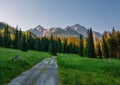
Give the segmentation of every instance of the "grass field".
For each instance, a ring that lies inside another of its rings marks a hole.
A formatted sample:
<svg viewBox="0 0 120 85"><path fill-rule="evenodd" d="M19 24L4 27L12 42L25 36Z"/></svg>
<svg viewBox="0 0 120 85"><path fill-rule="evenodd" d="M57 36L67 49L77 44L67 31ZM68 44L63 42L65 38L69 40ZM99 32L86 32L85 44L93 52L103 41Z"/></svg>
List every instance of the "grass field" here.
<svg viewBox="0 0 120 85"><path fill-rule="evenodd" d="M51 56L47 53L45 52L32 51L24 52L23 52L19 50L9 49L4 48L0 48L0 85L3 85L5 83L10 81L10 80L18 75L22 72L30 68L40 61L44 58ZM15 61L10 60L15 56L17 55L20 55L20 59Z"/></svg>
<svg viewBox="0 0 120 85"><path fill-rule="evenodd" d="M120 60L110 59L94 59L82 57L77 56L79 55L69 54L59 54L57 58L59 67L59 73L61 84L62 85L120 85Z"/></svg>
<svg viewBox="0 0 120 85"><path fill-rule="evenodd" d="M74 54L58 54L57 58L59 69L59 74L61 85L120 85L120 60L118 59L94 59L82 57L79 56ZM40 61L44 58L51 56L48 53L44 52L33 51L23 52L19 50L9 49L4 48L0 48L0 85L2 85L8 82L13 78L20 74L22 72L30 68ZM10 60L16 55L20 55L20 59L15 61Z"/></svg>

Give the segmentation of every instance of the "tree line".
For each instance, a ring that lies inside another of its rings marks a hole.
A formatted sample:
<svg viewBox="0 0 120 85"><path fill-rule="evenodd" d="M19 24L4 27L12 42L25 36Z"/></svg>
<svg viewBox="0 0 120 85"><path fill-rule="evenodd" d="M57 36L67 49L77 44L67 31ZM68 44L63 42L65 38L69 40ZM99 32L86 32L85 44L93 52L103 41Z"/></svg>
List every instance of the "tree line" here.
<svg viewBox="0 0 120 85"><path fill-rule="evenodd" d="M87 37L80 35L80 37L59 37L51 35L50 37L46 36L42 37L36 37L30 32L24 32L20 30L17 26L15 30L14 28L14 31L10 32L8 24L4 29L4 31L2 32L0 32L0 47L4 47L9 48L19 49L23 51L32 50L34 50L48 52L52 55L54 55L56 56L58 52L61 53L73 53L81 55L79 56L84 56L92 58L120 58L120 33L119 31L115 31L114 27L111 33L110 31L109 33L105 31L102 38L94 37L93 38L92 28L88 29L87 33Z"/></svg>

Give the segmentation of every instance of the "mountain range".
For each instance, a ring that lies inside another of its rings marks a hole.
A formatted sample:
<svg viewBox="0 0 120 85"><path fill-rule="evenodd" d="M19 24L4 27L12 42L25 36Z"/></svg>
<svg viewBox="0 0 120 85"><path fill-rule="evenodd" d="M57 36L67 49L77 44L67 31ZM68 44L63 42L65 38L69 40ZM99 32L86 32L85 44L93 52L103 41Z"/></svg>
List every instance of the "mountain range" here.
<svg viewBox="0 0 120 85"><path fill-rule="evenodd" d="M64 27L66 28L54 27L47 29L43 27L40 25L37 26L28 30L27 31L32 33L33 35L38 37L47 36L53 35L57 36L70 37L79 37L81 33L83 36L84 37L88 36L87 35L87 30L89 30L85 27L79 24L74 24L76 25L68 26ZM101 38L102 36L102 34L98 32L94 31L93 30L93 35L94 37L98 37ZM7 24L8 23L0 22L0 29L4 28ZM13 31L13 27L9 26L11 29L12 27L12 31Z"/></svg>
<svg viewBox="0 0 120 85"><path fill-rule="evenodd" d="M47 29L43 27L40 25L37 26L37 27L29 29L30 30L26 30L31 32L38 37L43 36L48 36L53 35L57 36L72 37L79 37L80 33L81 35L82 33L83 37L87 36L87 30L89 30L85 27L80 25L80 24L76 24L71 26L66 26L65 28L55 27L54 27ZM102 34L98 32L94 31L93 32L93 36L96 37L100 37L101 39L102 35Z"/></svg>

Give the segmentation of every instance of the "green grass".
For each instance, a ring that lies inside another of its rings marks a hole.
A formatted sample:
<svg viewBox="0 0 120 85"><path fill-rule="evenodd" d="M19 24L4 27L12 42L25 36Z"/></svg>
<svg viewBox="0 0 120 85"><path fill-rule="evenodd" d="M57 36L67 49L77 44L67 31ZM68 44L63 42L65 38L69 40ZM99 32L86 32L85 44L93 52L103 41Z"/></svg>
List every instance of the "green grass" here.
<svg viewBox="0 0 120 85"><path fill-rule="evenodd" d="M79 55L69 54L59 54L57 58L58 62L59 69L59 73L61 85L120 85L120 60L114 59L94 59L82 57L77 56Z"/></svg>
<svg viewBox="0 0 120 85"><path fill-rule="evenodd" d="M0 85L2 85L8 82L13 78L20 74L22 72L30 68L36 64L43 59L50 56L48 53L44 52L33 51L23 52L19 50L9 49L4 48L0 48ZM15 61L10 60L15 56L16 56L16 54L20 55L20 59Z"/></svg>
<svg viewBox="0 0 120 85"><path fill-rule="evenodd" d="M71 54L58 54L57 58L58 62L59 69L59 73L61 85L120 85L120 60L114 59L94 59L82 57L77 56L79 55ZM13 78L17 76L22 72L30 68L43 59L50 56L48 53L44 52L33 51L23 52L19 50L9 49L4 48L0 48L0 85L2 85L8 82ZM13 61L11 60L16 54L20 55L20 59L19 60Z"/></svg>

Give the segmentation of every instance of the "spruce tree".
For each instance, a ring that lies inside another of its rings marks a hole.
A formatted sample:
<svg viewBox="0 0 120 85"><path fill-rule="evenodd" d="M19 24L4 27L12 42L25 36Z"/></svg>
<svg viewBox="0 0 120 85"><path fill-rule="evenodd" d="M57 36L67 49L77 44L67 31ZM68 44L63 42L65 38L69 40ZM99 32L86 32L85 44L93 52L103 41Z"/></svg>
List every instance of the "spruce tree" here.
<svg viewBox="0 0 120 85"><path fill-rule="evenodd" d="M117 35L117 50L118 48L117 53L117 58L120 58L120 32L118 30Z"/></svg>
<svg viewBox="0 0 120 85"><path fill-rule="evenodd" d="M53 54L53 36L51 36L49 42L49 52L52 56Z"/></svg>
<svg viewBox="0 0 120 85"><path fill-rule="evenodd" d="M107 44L104 38L104 35L103 38L103 42L102 46L103 50L102 49L103 53L104 58L109 58L108 49Z"/></svg>
<svg viewBox="0 0 120 85"><path fill-rule="evenodd" d="M111 39L111 44L113 48L112 49L112 55L114 56L110 56L116 58L117 57L116 53L117 55L117 49L118 51L117 47L118 43L117 42L117 33L114 28L115 27L113 27Z"/></svg>
<svg viewBox="0 0 120 85"><path fill-rule="evenodd" d="M3 47L3 39L1 31L0 34L0 47Z"/></svg>
<svg viewBox="0 0 120 85"><path fill-rule="evenodd" d="M22 45L21 50L26 52L28 50L27 41L27 37L24 33L22 36Z"/></svg>
<svg viewBox="0 0 120 85"><path fill-rule="evenodd" d="M62 52L63 51L62 44L60 38L58 38L57 43L57 52Z"/></svg>
<svg viewBox="0 0 120 85"><path fill-rule="evenodd" d="M81 56L83 56L83 49L84 47L82 35L80 33L80 43L78 51L78 54Z"/></svg>
<svg viewBox="0 0 120 85"><path fill-rule="evenodd" d="M27 36L28 48L28 49L33 50L34 50L35 45L34 42L34 37L33 39L32 34L33 33L29 32L28 31ZM36 42L35 41L35 43L36 43Z"/></svg>
<svg viewBox="0 0 120 85"><path fill-rule="evenodd" d="M57 46L56 42L53 38L53 34L50 38L49 45L49 53L54 56L58 55L57 54Z"/></svg>
<svg viewBox="0 0 120 85"><path fill-rule="evenodd" d="M73 46L71 42L67 47L67 53L73 53Z"/></svg>
<svg viewBox="0 0 120 85"><path fill-rule="evenodd" d="M42 37L41 42L41 51L44 51L45 46L44 37Z"/></svg>
<svg viewBox="0 0 120 85"><path fill-rule="evenodd" d="M89 31L88 29L88 33L87 44L87 56L93 58L97 57L96 56L95 52L94 43L92 31L91 27Z"/></svg>
<svg viewBox="0 0 120 85"><path fill-rule="evenodd" d="M47 52L49 49L49 41L46 37L45 35L43 38L42 36L41 43L41 50Z"/></svg>
<svg viewBox="0 0 120 85"><path fill-rule="evenodd" d="M21 27L18 34L18 49L21 49L22 43L22 32Z"/></svg>
<svg viewBox="0 0 120 85"><path fill-rule="evenodd" d="M14 48L17 49L18 49L18 43L19 39L18 38L19 34L17 33L19 33L18 29L18 25L15 30L14 41Z"/></svg>
<svg viewBox="0 0 120 85"><path fill-rule="evenodd" d="M67 49L68 51L67 46L67 41L68 40L64 39L64 53L67 53Z"/></svg>
<svg viewBox="0 0 120 85"><path fill-rule="evenodd" d="M10 46L10 37L9 26L7 25L4 30L4 47L9 48Z"/></svg>
<svg viewBox="0 0 120 85"><path fill-rule="evenodd" d="M114 37L111 33L110 35L110 39L108 39L108 42L109 54L110 57L114 57L115 58L116 57L117 47L117 39L114 39L117 37Z"/></svg>
<svg viewBox="0 0 120 85"><path fill-rule="evenodd" d="M100 47L100 43L98 42L96 50L96 53L97 57L102 58L102 52Z"/></svg>
<svg viewBox="0 0 120 85"><path fill-rule="evenodd" d="M36 38L35 43L35 50L36 50L40 51L41 49L41 42L39 38Z"/></svg>
<svg viewBox="0 0 120 85"><path fill-rule="evenodd" d="M44 51L47 52L48 52L49 46L49 42L47 38L46 39L46 35L43 40L44 44Z"/></svg>

